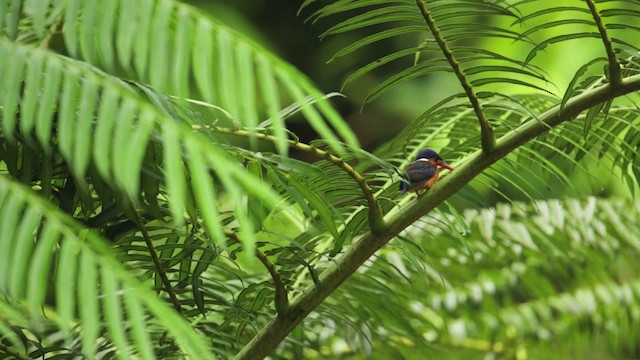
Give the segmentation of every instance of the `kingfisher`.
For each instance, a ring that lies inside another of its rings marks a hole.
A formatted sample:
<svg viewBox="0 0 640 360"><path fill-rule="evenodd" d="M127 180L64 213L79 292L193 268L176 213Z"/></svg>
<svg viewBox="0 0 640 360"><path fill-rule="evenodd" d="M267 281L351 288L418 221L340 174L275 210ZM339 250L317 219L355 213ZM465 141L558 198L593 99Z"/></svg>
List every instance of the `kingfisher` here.
<svg viewBox="0 0 640 360"><path fill-rule="evenodd" d="M439 176L439 168L441 167L450 170L454 170L452 167L445 163L438 153L430 149L424 149L419 152L414 161L407 166L404 178L400 185L400 189L404 194L408 191L414 191L418 196L420 190L431 188L437 180Z"/></svg>

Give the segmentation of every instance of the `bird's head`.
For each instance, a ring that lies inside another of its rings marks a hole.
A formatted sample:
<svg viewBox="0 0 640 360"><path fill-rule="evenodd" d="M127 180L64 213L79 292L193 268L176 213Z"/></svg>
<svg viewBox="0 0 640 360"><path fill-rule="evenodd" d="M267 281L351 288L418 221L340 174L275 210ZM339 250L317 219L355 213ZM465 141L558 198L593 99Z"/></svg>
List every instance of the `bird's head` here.
<svg viewBox="0 0 640 360"><path fill-rule="evenodd" d="M454 170L455 169L445 163L438 153L430 149L425 149L420 151L416 157L415 161L419 161L421 159L425 159L440 167L450 170Z"/></svg>

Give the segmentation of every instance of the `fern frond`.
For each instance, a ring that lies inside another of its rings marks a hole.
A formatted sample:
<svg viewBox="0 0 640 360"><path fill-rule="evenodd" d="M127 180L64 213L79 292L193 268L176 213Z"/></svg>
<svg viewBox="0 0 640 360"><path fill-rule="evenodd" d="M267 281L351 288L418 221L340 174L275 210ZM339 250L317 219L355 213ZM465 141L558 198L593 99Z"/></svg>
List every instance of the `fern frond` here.
<svg viewBox="0 0 640 360"><path fill-rule="evenodd" d="M69 338L78 337L82 339L82 352L86 357L94 358L99 347L111 342L124 357L128 353L147 359L155 358L154 347L148 334L147 326L159 326L169 333L183 354L196 358L213 356L206 341L182 318L148 290L119 263L101 238L94 233L80 226L49 203L40 198L28 188L2 176L0 182L3 221L0 227L3 264L11 264L0 284L0 291L4 294L1 306L22 314L27 323L14 323L15 317L4 311L0 315L2 322L10 327L27 325L35 331L41 331L48 318L61 327ZM130 319L131 328L126 329L121 325L124 318ZM24 353L25 349L14 343L16 353ZM5 335L11 336L6 327L0 327ZM27 352L35 349L27 347Z"/></svg>
<svg viewBox="0 0 640 360"><path fill-rule="evenodd" d="M141 185L146 188L145 193L158 193L151 186L158 187L159 183L149 183L143 169L145 154L153 147L162 147L164 156L161 179L166 186L166 194L173 219L178 225L184 221L186 208L195 224L201 216L212 239L221 245L225 240L218 214L218 205L215 200L220 187L213 182L214 177L238 204L243 202L243 191L253 194L271 208L277 205L279 198L273 191L246 171L235 161L229 158L219 145L209 143L202 136L163 114L140 97L128 86L82 63L41 50L0 41L0 64L5 70L2 85L2 127L4 141L19 138L38 148L48 149L55 148L69 166L76 181L88 193L87 178L94 165L96 170L91 176L97 175L115 191L124 190L134 204L140 201L138 196ZM253 243L253 225L242 207L236 207L236 214L241 224L241 233L250 248ZM42 106L36 113L33 98L38 94ZM192 197L202 210L199 214L193 207Z"/></svg>
<svg viewBox="0 0 640 360"><path fill-rule="evenodd" d="M526 12L527 14L513 23L525 26L523 35L530 36L539 31L553 29L559 30L564 28L563 34L543 39L529 52L525 62L530 61L542 50L551 45L581 38L595 38L604 44L608 58L611 75L617 79L619 78L619 63L617 58L626 51L637 51L638 45L628 41L634 38L630 35L629 30L638 30L633 26L629 27L626 16L637 14L639 9L637 2L621 0L622 1L601 1L597 2L589 1L579 6L561 6L535 9L531 3L525 2L515 5L521 12Z"/></svg>
<svg viewBox="0 0 640 360"><path fill-rule="evenodd" d="M276 136L283 141L286 136L283 120L276 112L291 100L304 104L302 113L312 127L339 151L338 140L357 147L357 139L341 117L308 78L253 40L225 25L221 19L214 19L181 2L170 0L144 0L134 6L126 1L103 2L74 0L65 3L62 35L67 49L72 56L104 68L111 72L123 69L137 80L149 84L157 90L183 98L191 97L191 85L197 89L196 97L222 108L232 115L233 121L248 128L255 128L261 117L276 116L273 126ZM101 19L94 21L90 18L98 10ZM278 150L287 151L282 144Z"/></svg>
<svg viewBox="0 0 640 360"><path fill-rule="evenodd" d="M492 83L509 83L541 90L541 85L547 79L534 68L522 61L517 69L507 64L515 61L477 45L470 46L468 40L472 38L498 38L529 42L528 38L513 30L491 24L505 17L519 19L518 15L508 3L501 2L459 1L453 6L450 2L428 1L424 6L432 16L441 36L462 67L462 72L468 76L472 85L479 88ZM359 14L330 28L322 36L332 35L371 27L375 33L357 41L336 54L334 58L346 55L361 48L386 39L394 39L422 32L426 35L429 31L414 1L388 1L380 0L359 2L349 1L338 1L320 9L311 16L313 21L340 14L351 14L356 10ZM432 72L451 71L451 66L438 66L438 62L444 59L432 40L428 39L422 44L416 44L415 48L396 51L358 70L345 81L346 85L368 72L391 61L404 60L406 64L403 71L377 86L367 97L367 101L372 100L381 93L403 82ZM482 18L482 21L469 21L470 17ZM408 61L410 56L419 59L415 63ZM385 26L387 22L394 25ZM514 77L514 73L520 74Z"/></svg>

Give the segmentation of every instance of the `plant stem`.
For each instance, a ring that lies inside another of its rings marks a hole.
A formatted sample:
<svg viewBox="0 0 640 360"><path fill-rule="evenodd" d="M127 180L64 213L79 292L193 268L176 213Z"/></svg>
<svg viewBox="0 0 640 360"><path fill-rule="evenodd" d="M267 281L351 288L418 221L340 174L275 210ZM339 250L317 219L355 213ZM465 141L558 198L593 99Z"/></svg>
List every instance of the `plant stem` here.
<svg viewBox="0 0 640 360"><path fill-rule="evenodd" d="M273 280L275 288L275 304L276 310L279 316L283 315L287 312L289 305L287 292L283 282L277 270L268 258L267 256L258 249L255 250L255 255L267 270L271 276ZM234 242L241 244L240 240L234 232L229 230L225 230L225 235Z"/></svg>
<svg viewBox="0 0 640 360"><path fill-rule="evenodd" d="M382 215L382 211L371 189L367 183L365 178L350 165L340 158L326 151L298 141L287 140L289 147L305 152L310 153L326 160L345 171L357 184L360 188L368 204L369 212L369 224L372 231L376 232L380 229L384 228L384 220ZM251 133L247 130L235 129L220 127L207 126L207 128L223 134L236 136L247 137L253 136L259 140L271 142L275 143L277 139L273 136L259 133ZM191 129L200 130L204 127L197 125L193 125Z"/></svg>
<svg viewBox="0 0 640 360"><path fill-rule="evenodd" d="M442 52L462 86L469 100L480 123L481 135L481 145L485 154L489 154L495 146L496 140L493 131L478 99L454 55L447 45L438 28L426 7L423 0L416 0L416 3L432 35L438 44Z"/></svg>
<svg viewBox="0 0 640 360"><path fill-rule="evenodd" d="M160 277L166 291L170 298L171 302L173 306L180 314L184 316L180 303L161 263L151 239L144 225L140 216L138 216L136 220L137 220L138 226L141 232L146 245L157 272Z"/></svg>
<svg viewBox="0 0 640 360"><path fill-rule="evenodd" d="M600 14L597 9L593 0L586 0L588 6L595 23L598 29L604 46L606 51L609 65L609 79L614 86L616 86L621 83L622 78L620 69L620 65L618 62L605 26L602 21Z"/></svg>
<svg viewBox="0 0 640 360"><path fill-rule="evenodd" d="M496 143L494 150L488 154L480 150L468 156L465 162L449 175L439 182L427 193L408 206L388 215L386 226L377 233L369 231L354 243L341 257L330 263L328 267L319 277L323 287L310 286L298 296L291 301L289 310L285 315L274 318L236 355L235 360L262 359L271 353L299 323L379 249L410 225L442 203L483 171L529 141L598 104L629 93L640 90L640 75L635 75L624 79L615 87L610 83L582 93L567 101L564 107L557 105L546 111L536 118L525 123L501 137Z"/></svg>

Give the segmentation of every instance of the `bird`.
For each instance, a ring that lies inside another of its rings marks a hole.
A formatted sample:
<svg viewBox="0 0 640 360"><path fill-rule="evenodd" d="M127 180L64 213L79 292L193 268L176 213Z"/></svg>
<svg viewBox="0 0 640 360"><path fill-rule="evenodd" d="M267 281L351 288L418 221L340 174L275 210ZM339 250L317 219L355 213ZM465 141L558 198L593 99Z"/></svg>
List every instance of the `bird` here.
<svg viewBox="0 0 640 360"><path fill-rule="evenodd" d="M420 190L431 188L437 180L439 176L439 168L444 168L451 171L455 169L444 162L438 153L430 149L424 149L418 153L414 161L407 166L403 180L400 184L400 190L404 193L411 191L415 192L418 196Z"/></svg>

